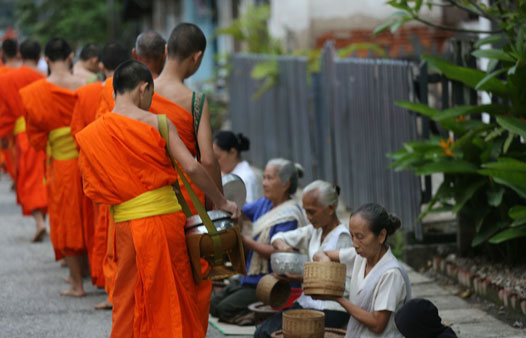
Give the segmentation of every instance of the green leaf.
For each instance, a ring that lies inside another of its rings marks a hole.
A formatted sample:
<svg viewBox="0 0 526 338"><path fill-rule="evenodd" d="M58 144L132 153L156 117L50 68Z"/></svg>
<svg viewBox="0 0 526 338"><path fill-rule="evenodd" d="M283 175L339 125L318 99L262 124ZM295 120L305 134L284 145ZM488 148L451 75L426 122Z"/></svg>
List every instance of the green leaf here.
<svg viewBox="0 0 526 338"><path fill-rule="evenodd" d="M388 22L387 22L375 28L373 32L373 35L376 35L380 33L393 25L398 21L396 20Z"/></svg>
<svg viewBox="0 0 526 338"><path fill-rule="evenodd" d="M472 51L472 55L479 58L484 58L495 59L503 61L512 62L517 61L508 54L502 50L494 49L480 49L473 52Z"/></svg>
<svg viewBox="0 0 526 338"><path fill-rule="evenodd" d="M515 219L526 218L526 206L518 205L517 205L513 207L508 211L508 215L513 219Z"/></svg>
<svg viewBox="0 0 526 338"><path fill-rule="evenodd" d="M486 71L487 73L491 72L495 70L500 61L495 59L490 59L487 66Z"/></svg>
<svg viewBox="0 0 526 338"><path fill-rule="evenodd" d="M472 247L475 247L483 243L484 243L491 237L500 230L500 227L490 223L486 222L485 223L485 218L481 218L479 222L480 225L478 226L477 233L473 240L472 241Z"/></svg>
<svg viewBox="0 0 526 338"><path fill-rule="evenodd" d="M513 239L522 237L526 237L526 226L522 226L520 227L510 228L505 230L490 238L489 242L494 244L498 244Z"/></svg>
<svg viewBox="0 0 526 338"><path fill-rule="evenodd" d="M464 189L457 191L457 196L455 196L456 205L453 208L453 213L458 213L464 206L473 196L477 190L483 186L487 181L485 180L480 180L478 181L472 182L469 186Z"/></svg>
<svg viewBox="0 0 526 338"><path fill-rule="evenodd" d="M502 202L503 197L506 190L505 188L499 185L487 191L487 198L488 204L494 207L498 207Z"/></svg>
<svg viewBox="0 0 526 338"><path fill-rule="evenodd" d="M503 146L503 153L506 154L515 136L515 134L510 132Z"/></svg>
<svg viewBox="0 0 526 338"><path fill-rule="evenodd" d="M500 34L494 34L481 39L477 41L474 45L475 48L479 48L484 45L489 44L495 44L500 42L507 41L507 39L504 35Z"/></svg>
<svg viewBox="0 0 526 338"><path fill-rule="evenodd" d="M505 171L515 171L524 172L526 175L526 163L513 158L501 157L500 157L497 162L491 162L485 163L481 166L484 168L491 169L495 169Z"/></svg>
<svg viewBox="0 0 526 338"><path fill-rule="evenodd" d="M438 161L425 164L415 170L415 173L419 175L427 175L435 173L453 173L457 174L468 173L476 173L478 168L473 164L467 161L454 159L443 159Z"/></svg>
<svg viewBox="0 0 526 338"><path fill-rule="evenodd" d="M488 133L489 134L485 137L484 141L487 142L499 136L505 129L503 128L498 128Z"/></svg>
<svg viewBox="0 0 526 338"><path fill-rule="evenodd" d="M458 66L439 57L430 55L425 55L421 57L428 62L429 66L441 72L450 79L458 81L473 88L487 75L485 72L475 69L459 66ZM507 97L507 89L504 83L495 78L492 78L485 83L481 88L481 90L487 91L502 97Z"/></svg>
<svg viewBox="0 0 526 338"><path fill-rule="evenodd" d="M476 90L480 90L485 83L499 75L507 71L507 70L503 68L492 72L487 75L481 80L479 81L475 87Z"/></svg>
<svg viewBox="0 0 526 338"><path fill-rule="evenodd" d="M416 112L429 117L432 118L440 113L439 112L439 111L424 104L411 102L407 101L395 101L395 104L399 106L408 110Z"/></svg>
<svg viewBox="0 0 526 338"><path fill-rule="evenodd" d="M498 116L497 119L497 123L504 128L513 133L520 135L524 138L526 138L526 123L525 123L518 119L513 117L502 116Z"/></svg>
<svg viewBox="0 0 526 338"><path fill-rule="evenodd" d="M516 227L526 224L526 218L521 218L514 220L510 225L511 228Z"/></svg>
<svg viewBox="0 0 526 338"><path fill-rule="evenodd" d="M449 184L449 182L445 181L443 181L433 196L430 201L422 212L417 218L417 222L420 222L426 215L432 211L433 207L437 202L440 198L447 197L448 193L450 189Z"/></svg>
<svg viewBox="0 0 526 338"><path fill-rule="evenodd" d="M525 198L526 200L526 188L525 188L509 182L509 181L502 179L498 177L493 177L493 179L496 183L504 185L512 189L523 198Z"/></svg>

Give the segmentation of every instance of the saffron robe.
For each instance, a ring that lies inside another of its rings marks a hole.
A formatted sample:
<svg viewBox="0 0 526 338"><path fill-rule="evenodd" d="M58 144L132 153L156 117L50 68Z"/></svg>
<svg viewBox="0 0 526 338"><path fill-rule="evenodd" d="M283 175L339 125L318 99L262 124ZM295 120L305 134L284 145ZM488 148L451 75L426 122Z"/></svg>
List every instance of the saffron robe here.
<svg viewBox="0 0 526 338"><path fill-rule="evenodd" d="M2 166L12 179L15 183L16 179L16 171L14 142L12 137L8 137L8 143L6 148L2 148L0 156L1 164ZM10 67L2 64L0 67L0 75L4 75L15 69L15 68Z"/></svg>
<svg viewBox="0 0 526 338"><path fill-rule="evenodd" d="M196 287L193 280L184 231L185 216L180 212L115 223L115 248L117 268L113 293L113 317L112 338L131 337L165 338L170 337L205 337L204 332L200 324L199 309L196 302ZM165 141L154 127L139 121L113 113L106 113L75 136L81 149L79 161L83 179L84 191L94 202L109 205L120 204L146 192L172 184L178 177L165 150Z"/></svg>
<svg viewBox="0 0 526 338"><path fill-rule="evenodd" d="M49 165L47 169L48 199L48 206L50 225L50 236L55 252L55 258L59 260L65 256L72 256L86 254L83 231L83 215L82 210L83 198L80 174L78 166L78 158L59 160L49 157ZM76 97L74 92L51 83L45 79L41 79L23 88L20 93L26 114L27 133L31 144L38 151L46 149L49 133L58 128L69 127Z"/></svg>
<svg viewBox="0 0 526 338"><path fill-rule="evenodd" d="M83 222L83 228L86 247L89 261L92 284L101 287L105 287L105 280L103 270L103 263L107 247L107 222L108 217L103 213L108 211L108 209L94 204L91 200L84 195L83 202L83 209L84 213ZM95 120L95 116L101 100L103 85L99 81L79 88L76 91L77 100L73 112L71 122L71 134L74 136L85 127Z"/></svg>
<svg viewBox="0 0 526 338"><path fill-rule="evenodd" d="M18 132L14 137L15 143L16 174L15 179L17 202L21 205L23 215L30 216L33 210L39 210L45 213L47 209L47 192L44 182L44 167L46 155L44 151L38 151L31 147L28 138L26 130ZM25 115L24 108L19 94L19 90L36 81L43 78L41 74L26 66L23 66L19 68L9 72L0 77L0 138L12 135L15 128L16 121Z"/></svg>
<svg viewBox="0 0 526 338"><path fill-rule="evenodd" d="M154 92L150 112L157 114L164 114L169 118L176 128L181 139L194 158L197 156L197 144L194 131L193 115L182 107L158 94ZM203 280L198 286L198 303L200 308L201 318L201 322L206 333L208 326L209 312L212 289L212 280ZM178 176L178 183L181 190L182 194L191 210L193 214L198 214L192 203L188 193L184 187L182 180ZM186 176L192 187L203 204L205 203L205 194L195 186L191 181L188 176ZM202 276L208 272L209 266L206 260L201 259Z"/></svg>

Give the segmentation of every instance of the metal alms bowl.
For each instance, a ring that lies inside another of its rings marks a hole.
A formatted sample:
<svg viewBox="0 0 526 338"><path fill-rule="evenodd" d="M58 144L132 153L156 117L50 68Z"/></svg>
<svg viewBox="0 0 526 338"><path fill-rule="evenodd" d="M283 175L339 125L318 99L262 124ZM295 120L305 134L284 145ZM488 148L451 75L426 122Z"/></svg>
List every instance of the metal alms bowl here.
<svg viewBox="0 0 526 338"><path fill-rule="evenodd" d="M294 274L303 274L304 270L304 265L308 260L307 255L299 253L291 252L278 252L271 255L271 265L272 271L281 274L287 273Z"/></svg>
<svg viewBox="0 0 526 338"><path fill-rule="evenodd" d="M235 226L234 222L231 218L230 214L220 210L212 210L207 212L209 216L217 231L222 231ZM208 232L201 219L200 215L195 215L188 218L187 219L185 227L185 234L199 234L208 233Z"/></svg>

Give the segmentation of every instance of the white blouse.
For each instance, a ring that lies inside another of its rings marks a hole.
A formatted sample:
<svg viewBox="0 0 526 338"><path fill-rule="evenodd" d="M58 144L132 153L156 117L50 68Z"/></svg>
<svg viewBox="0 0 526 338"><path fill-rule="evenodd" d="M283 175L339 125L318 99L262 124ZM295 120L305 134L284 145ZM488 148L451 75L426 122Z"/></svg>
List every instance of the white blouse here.
<svg viewBox="0 0 526 338"><path fill-rule="evenodd" d="M323 231L321 228L315 229L312 224L290 231L278 233L271 238L271 243L278 239L282 240L290 246L297 248L303 253L307 254L309 261L313 261L313 257L316 252L320 251L338 250L352 246L352 242L349 231L345 225L340 224L327 234L322 242L321 238ZM310 308L320 310L329 310L344 311L346 310L337 303L332 301L327 301L315 300L303 293L296 302L304 308ZM346 290L344 296L347 297L350 285L349 275L346 282Z"/></svg>
<svg viewBox="0 0 526 338"><path fill-rule="evenodd" d="M255 201L263 196L262 187L260 183L247 161L240 161L236 166L231 173L238 175L242 179L245 184L247 194L245 203L250 203Z"/></svg>
<svg viewBox="0 0 526 338"><path fill-rule="evenodd" d="M374 290L373 299L373 311L379 311L386 310L392 312L385 329L381 334L376 334L366 328L359 337L365 338L372 337L401 338L403 337L396 327L394 319L394 314L406 301L407 295L405 281L400 270L395 268L386 271L380 278ZM355 305L358 301L361 291L368 282L368 278L376 267L391 260L396 260L390 248L368 274L365 278L366 259L356 253L354 247L340 250L339 255L340 262L347 265L347 273L351 280L349 300Z"/></svg>

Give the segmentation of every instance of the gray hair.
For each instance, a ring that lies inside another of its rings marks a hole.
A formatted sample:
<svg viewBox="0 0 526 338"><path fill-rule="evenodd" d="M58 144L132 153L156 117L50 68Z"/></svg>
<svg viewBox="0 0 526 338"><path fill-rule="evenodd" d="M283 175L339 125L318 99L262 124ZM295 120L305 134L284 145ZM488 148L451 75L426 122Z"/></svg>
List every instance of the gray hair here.
<svg viewBox="0 0 526 338"><path fill-rule="evenodd" d="M298 179L303 177L303 168L300 164L291 162L291 161L281 158L276 158L268 161L266 167L272 166L276 166L278 171L278 175L281 183L283 185L290 181L289 194L292 195L296 192L298 185Z"/></svg>
<svg viewBox="0 0 526 338"><path fill-rule="evenodd" d="M325 181L321 180L317 180L312 182L305 187L303 191L303 196L310 192L316 191L318 194L317 199L323 206L327 207L332 205L336 209L338 205L339 195L339 187L335 185Z"/></svg>
<svg viewBox="0 0 526 338"><path fill-rule="evenodd" d="M166 42L162 36L158 33L154 31L150 31L139 34L136 40L135 48L138 56L144 59L157 60L161 59L163 57L165 50Z"/></svg>

